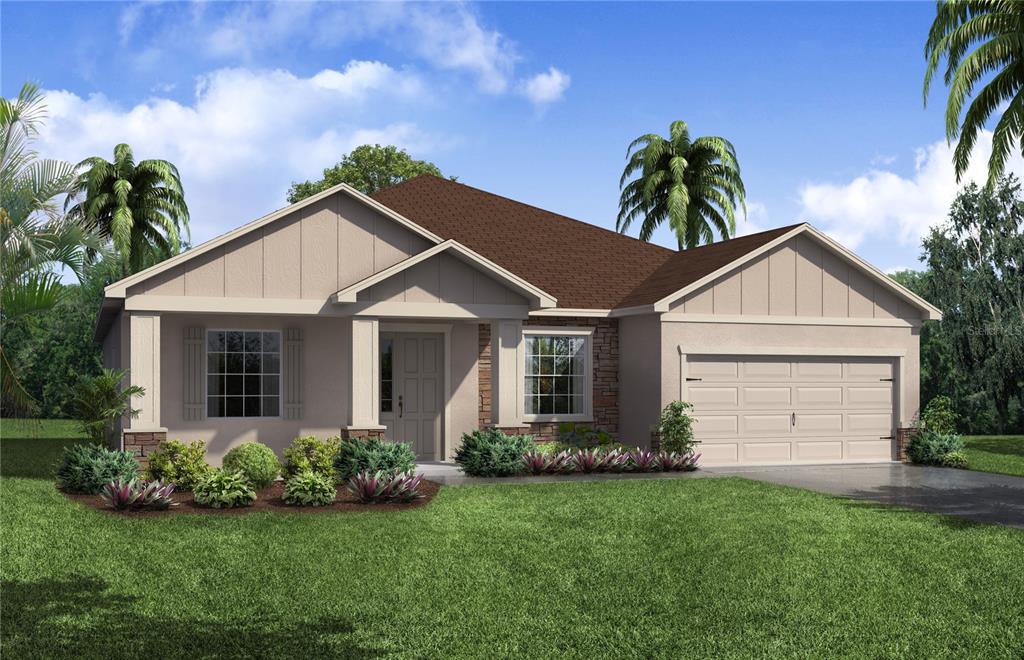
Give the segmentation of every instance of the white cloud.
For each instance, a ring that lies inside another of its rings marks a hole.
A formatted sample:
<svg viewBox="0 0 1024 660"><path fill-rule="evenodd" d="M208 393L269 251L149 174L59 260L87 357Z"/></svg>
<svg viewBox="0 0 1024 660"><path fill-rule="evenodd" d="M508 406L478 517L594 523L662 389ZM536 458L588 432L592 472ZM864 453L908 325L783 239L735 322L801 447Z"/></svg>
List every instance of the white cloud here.
<svg viewBox="0 0 1024 660"><path fill-rule="evenodd" d="M987 176L987 161L991 148L991 132L983 132L979 137L969 168L961 186L956 181L952 158L953 148L944 141L937 142L917 151L913 175L906 177L885 169L873 169L845 183L810 183L801 188L799 195L802 206L802 217L852 249L856 248L870 237L916 247L929 228L945 220L951 203L962 186L972 181L983 185ZM1024 171L1024 161L1018 153L1009 160L1007 171L1021 176Z"/></svg>
<svg viewBox="0 0 1024 660"><path fill-rule="evenodd" d="M398 2L359 3L257 2L227 5L226 12L192 11L191 15L174 20L163 8L153 10L154 18L159 17L159 37L149 46L165 54L187 42L197 41L197 50L221 62L251 62L258 54L287 48L297 40L323 50L337 50L340 46L359 41L381 41L400 52L411 55L438 70L464 73L472 77L481 91L492 95L515 91L516 67L521 59L515 42L498 30L487 26L470 5L461 2L411 3ZM524 95L546 102L557 100L568 86L570 76L553 68L526 81L535 91ZM132 34L142 19L143 5L132 5L123 10L120 21L123 40ZM140 67L152 67L152 55L137 63Z"/></svg>
<svg viewBox="0 0 1024 660"><path fill-rule="evenodd" d="M561 100L565 91L571 83L571 77L567 74L552 66L547 72L537 74L521 82L519 91L536 104L545 104Z"/></svg>
<svg viewBox="0 0 1024 660"><path fill-rule="evenodd" d="M736 236L742 236L757 233L771 228L769 225L769 218L767 208L764 204L758 201L746 200L746 207L747 212L745 221L742 215L742 210L738 210L736 221Z"/></svg>
<svg viewBox="0 0 1024 660"><path fill-rule="evenodd" d="M95 154L110 159L115 143L126 142L132 146L137 159L162 158L174 162L181 172L192 219L193 242L203 241L285 204L285 193L290 182L315 176L351 148L365 142L394 143L423 157L448 143L419 129L414 123L367 118L385 116L375 109L418 100L423 88L415 77L376 62L350 62L342 71L326 70L304 78L283 70L259 71L237 68L217 70L198 79L194 101L187 104L156 96L131 107L123 107L98 94L84 98L67 91L46 91L49 115L37 146L44 155L74 162Z"/></svg>

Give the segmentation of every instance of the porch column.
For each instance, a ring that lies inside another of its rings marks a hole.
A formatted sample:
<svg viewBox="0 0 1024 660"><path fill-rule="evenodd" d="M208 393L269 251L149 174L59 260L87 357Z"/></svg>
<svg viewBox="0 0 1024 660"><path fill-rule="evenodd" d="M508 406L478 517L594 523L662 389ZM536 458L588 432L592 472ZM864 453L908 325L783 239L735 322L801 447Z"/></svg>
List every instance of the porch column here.
<svg viewBox="0 0 1024 660"><path fill-rule="evenodd" d="M375 318L353 318L349 345L350 371L350 388L347 425L347 430L368 431L384 428L379 425L380 386L379 377L379 321Z"/></svg>
<svg viewBox="0 0 1024 660"><path fill-rule="evenodd" d="M129 322L130 344L130 355L128 380L132 386L141 386L145 390L142 396L132 397L131 407L139 410L138 417L128 420L128 427L132 432L147 431L162 431L160 410L161 398L160 386L161 374L161 333L160 314L148 312L131 312Z"/></svg>
<svg viewBox="0 0 1024 660"><path fill-rule="evenodd" d="M166 437L166 428L161 426L161 319L159 313L145 312L130 312L127 322L127 341L122 343L129 349L128 359L121 364L128 367L127 384L143 387L144 395L131 397L131 407L139 411L138 417L133 418L126 416L121 425L120 448L133 454L144 468L147 464L149 456Z"/></svg>
<svg viewBox="0 0 1024 660"><path fill-rule="evenodd" d="M496 320L491 323L492 359L492 425L499 428L513 428L522 426L522 386L518 361L519 357L519 348L522 338L522 320Z"/></svg>

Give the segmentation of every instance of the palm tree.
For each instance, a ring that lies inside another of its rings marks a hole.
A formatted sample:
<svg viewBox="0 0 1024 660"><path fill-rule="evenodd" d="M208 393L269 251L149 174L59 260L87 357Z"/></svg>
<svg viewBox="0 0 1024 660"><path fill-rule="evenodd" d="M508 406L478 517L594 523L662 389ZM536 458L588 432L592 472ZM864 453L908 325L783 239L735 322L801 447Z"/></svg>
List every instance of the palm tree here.
<svg viewBox="0 0 1024 660"><path fill-rule="evenodd" d="M1014 0L942 0L937 6L937 15L930 29L925 49L928 63L924 81L925 104L935 74L942 60L947 60L943 79L950 89L946 109L946 131L948 141L959 138L954 153L954 164L958 183L966 171L978 134L1001 107L1002 112L993 132L992 150L988 165L988 187L992 186L1004 172L1006 160L1016 145L1024 151L1021 139L1024 134L1024 4ZM964 103L983 79L988 81L975 97L961 120Z"/></svg>
<svg viewBox="0 0 1024 660"><path fill-rule="evenodd" d="M686 122L674 121L670 126L668 140L657 134L646 134L633 141L627 149L627 164L620 180L621 195L616 229L624 234L636 218L643 218L639 236L640 240L649 240L657 227L667 220L670 227L675 231L680 249L693 247L714 241L714 229L724 240L735 234L735 211L738 203L746 214L745 193L734 146L722 137L704 136L692 140ZM627 184L627 180L637 171L641 175Z"/></svg>
<svg viewBox="0 0 1024 660"><path fill-rule="evenodd" d="M74 183L72 195L68 197L69 216L84 225L95 228L103 237L110 239L123 261L125 275L137 272L148 265L180 252L182 231L188 236L189 215L177 167L165 160L145 160L135 163L130 145L118 144L114 149L114 161L109 162L100 157L89 157L77 165L83 170Z"/></svg>
<svg viewBox="0 0 1024 660"><path fill-rule="evenodd" d="M14 325L33 315L51 308L57 303L63 293L59 275L53 268L64 266L80 277L84 263L83 248L100 251L101 243L94 235L60 215L55 199L68 191L76 173L74 167L63 161L40 159L31 146L47 113L43 97L36 85L26 82L15 99L0 98L0 339ZM17 369L0 341L0 392L6 402L25 412L34 401L22 384Z"/></svg>

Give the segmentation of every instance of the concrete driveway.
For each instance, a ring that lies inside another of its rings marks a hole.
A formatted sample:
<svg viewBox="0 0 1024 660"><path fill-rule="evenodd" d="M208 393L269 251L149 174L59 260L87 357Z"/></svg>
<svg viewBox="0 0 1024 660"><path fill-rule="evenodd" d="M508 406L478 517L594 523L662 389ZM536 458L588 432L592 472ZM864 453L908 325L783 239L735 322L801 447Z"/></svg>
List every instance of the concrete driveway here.
<svg viewBox="0 0 1024 660"><path fill-rule="evenodd" d="M724 468L705 468L706 472L736 476L851 498L868 500L964 518L975 521L1024 528L1024 478L971 471L891 463L867 465Z"/></svg>

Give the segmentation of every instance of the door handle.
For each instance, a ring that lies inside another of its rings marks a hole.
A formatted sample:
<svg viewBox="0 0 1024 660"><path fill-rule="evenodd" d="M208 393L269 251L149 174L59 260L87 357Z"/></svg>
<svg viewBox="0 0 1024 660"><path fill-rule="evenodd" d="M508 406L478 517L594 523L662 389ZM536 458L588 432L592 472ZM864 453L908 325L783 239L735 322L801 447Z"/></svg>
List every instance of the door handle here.
<svg viewBox="0 0 1024 660"><path fill-rule="evenodd" d="M400 419L403 415L403 399L402 395L399 395L398 399L399 413L399 414Z"/></svg>
<svg viewBox="0 0 1024 660"><path fill-rule="evenodd" d="M795 412L794 412L792 413L791 414L791 426L795 426Z"/></svg>

